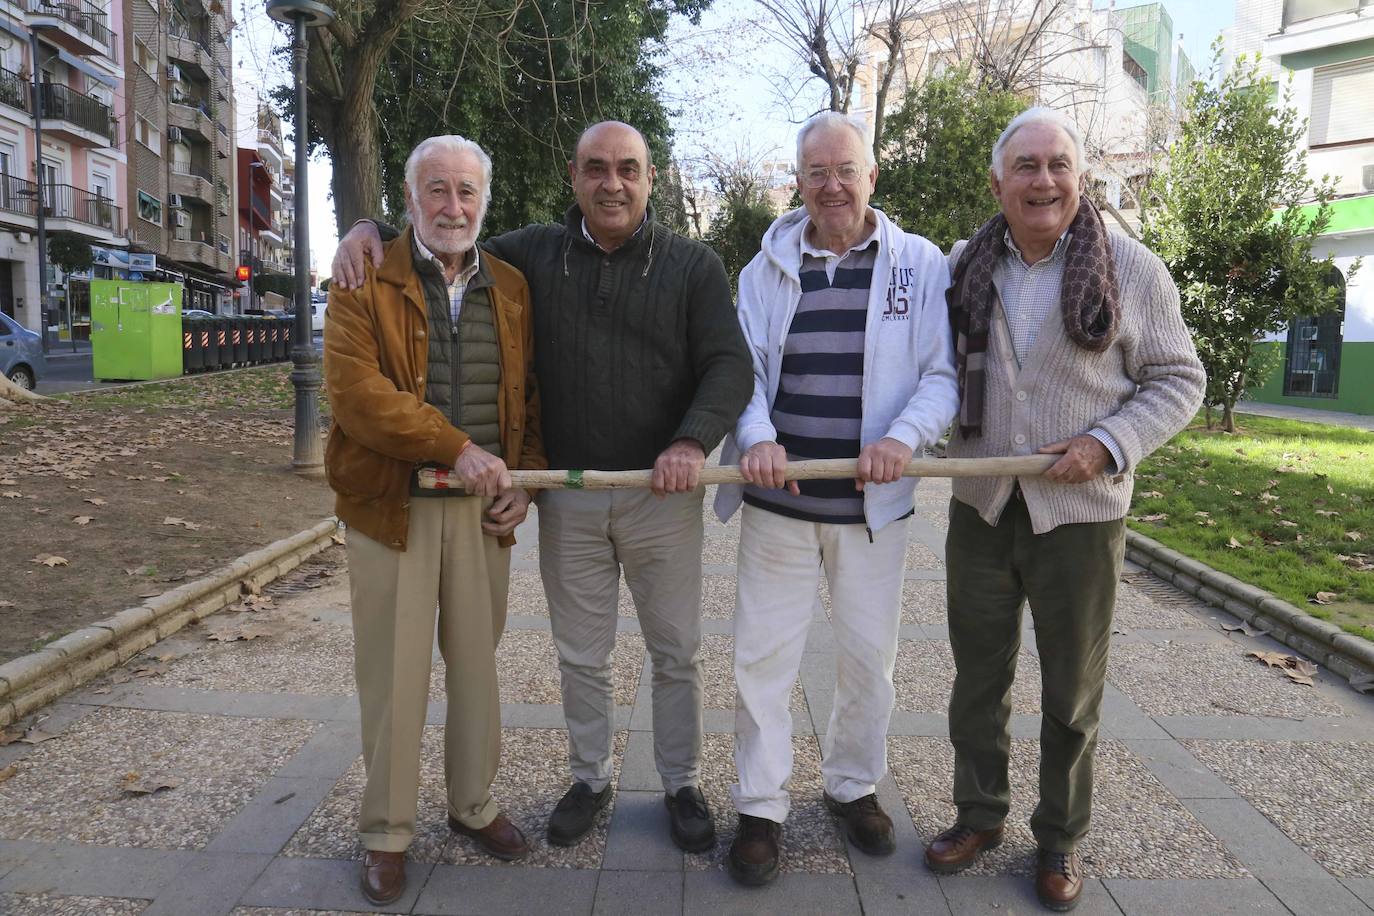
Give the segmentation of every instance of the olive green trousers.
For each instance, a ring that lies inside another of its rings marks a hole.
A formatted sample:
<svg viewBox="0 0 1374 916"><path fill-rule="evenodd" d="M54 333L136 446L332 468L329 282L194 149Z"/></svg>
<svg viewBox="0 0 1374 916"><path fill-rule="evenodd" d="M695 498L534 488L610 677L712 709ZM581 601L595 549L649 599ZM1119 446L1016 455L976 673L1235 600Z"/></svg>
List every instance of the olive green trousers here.
<svg viewBox="0 0 1374 916"><path fill-rule="evenodd" d="M1021 642L1022 601L1030 605L1042 676L1039 799L1029 823L1039 846L1049 851L1070 852L1089 830L1093 785L1093 756L1096 746L1116 593L1124 552L1124 520L1062 525L1044 534L1034 535L1026 506L1018 494L1013 496L995 526L988 525L971 506L952 499L946 550L949 632L956 670L949 711L950 736L955 752L953 797L960 821L977 830L991 829L1005 821L1010 805L1009 778L1011 693Z"/></svg>

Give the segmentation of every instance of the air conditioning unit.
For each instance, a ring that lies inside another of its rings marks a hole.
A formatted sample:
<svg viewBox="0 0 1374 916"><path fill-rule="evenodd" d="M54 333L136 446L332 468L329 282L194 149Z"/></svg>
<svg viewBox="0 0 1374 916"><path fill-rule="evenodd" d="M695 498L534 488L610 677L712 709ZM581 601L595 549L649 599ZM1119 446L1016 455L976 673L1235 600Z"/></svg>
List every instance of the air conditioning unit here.
<svg viewBox="0 0 1374 916"><path fill-rule="evenodd" d="M178 210L173 212L173 224L177 227L186 227L190 225L190 215L184 211Z"/></svg>
<svg viewBox="0 0 1374 916"><path fill-rule="evenodd" d="M181 128L173 126L168 128L168 140L172 143L179 143L183 142L183 134Z"/></svg>
<svg viewBox="0 0 1374 916"><path fill-rule="evenodd" d="M1366 191L1374 191L1374 163L1364 165L1362 170L1363 174L1363 189Z"/></svg>
<svg viewBox="0 0 1374 916"><path fill-rule="evenodd" d="M180 82L183 80L183 76L179 66L170 63L167 67L167 77L170 82Z"/></svg>
<svg viewBox="0 0 1374 916"><path fill-rule="evenodd" d="M180 209L184 207L184 203L182 195L173 193L169 195L169 206L174 209Z"/></svg>

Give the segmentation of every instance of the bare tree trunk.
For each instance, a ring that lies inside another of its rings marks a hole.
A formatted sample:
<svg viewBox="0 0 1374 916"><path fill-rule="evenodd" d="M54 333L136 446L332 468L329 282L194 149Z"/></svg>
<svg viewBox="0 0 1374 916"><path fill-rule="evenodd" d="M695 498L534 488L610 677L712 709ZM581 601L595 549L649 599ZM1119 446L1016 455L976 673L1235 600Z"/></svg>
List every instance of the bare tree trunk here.
<svg viewBox="0 0 1374 916"><path fill-rule="evenodd" d="M378 218L382 213L380 156L378 138L378 124L371 100L374 76L367 79L368 85L365 95L353 95L347 101L353 104L331 106L330 123L322 128L333 159L332 188L338 232L341 237L358 218Z"/></svg>
<svg viewBox="0 0 1374 916"><path fill-rule="evenodd" d="M0 374L0 409L12 406L13 402L40 402L50 399L18 386L3 374Z"/></svg>
<svg viewBox="0 0 1374 916"><path fill-rule="evenodd" d="M1233 408L1234 400L1229 396L1223 407L1222 430L1228 433L1234 433L1235 429Z"/></svg>
<svg viewBox="0 0 1374 916"><path fill-rule="evenodd" d="M1213 411L1212 403L1208 402L1204 404L1206 428L1209 432L1214 428Z"/></svg>

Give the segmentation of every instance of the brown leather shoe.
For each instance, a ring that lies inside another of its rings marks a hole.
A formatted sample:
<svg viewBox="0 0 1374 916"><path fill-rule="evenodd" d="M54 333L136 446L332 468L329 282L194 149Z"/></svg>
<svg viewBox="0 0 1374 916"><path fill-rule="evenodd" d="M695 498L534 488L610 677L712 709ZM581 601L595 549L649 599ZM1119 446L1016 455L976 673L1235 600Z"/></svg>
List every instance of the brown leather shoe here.
<svg viewBox="0 0 1374 916"><path fill-rule="evenodd" d="M387 852L366 850L362 863L361 888L364 895L374 905L385 905L393 902L404 893L406 881L404 852Z"/></svg>
<svg viewBox="0 0 1374 916"><path fill-rule="evenodd" d="M763 818L740 813L736 835L730 848L727 863L729 873L739 883L750 886L758 886L766 884L775 878L779 869L779 851L782 824Z"/></svg>
<svg viewBox="0 0 1374 916"><path fill-rule="evenodd" d="M1081 859L1076 852L1058 853L1040 849L1037 856L1037 873L1035 885L1037 896L1042 904L1052 910L1062 912L1071 910L1076 906L1083 890Z"/></svg>
<svg viewBox="0 0 1374 916"><path fill-rule="evenodd" d="M480 830L468 827L459 822L450 814L448 818L448 826L455 832L473 839L484 852L499 859L511 861L523 858L530 850L529 843L521 830L501 812L490 824Z"/></svg>
<svg viewBox="0 0 1374 916"><path fill-rule="evenodd" d="M893 822L879 805L875 794L871 794L851 802L843 803L823 792L824 803L829 810L844 820L848 839L856 847L866 854L875 856L888 855L895 851L895 839Z"/></svg>
<svg viewBox="0 0 1374 916"><path fill-rule="evenodd" d="M1000 825L990 830L978 831L962 823L957 824L941 833L926 847L924 859L928 869L940 874L952 874L970 866L982 852L997 847L1003 841L1004 827Z"/></svg>

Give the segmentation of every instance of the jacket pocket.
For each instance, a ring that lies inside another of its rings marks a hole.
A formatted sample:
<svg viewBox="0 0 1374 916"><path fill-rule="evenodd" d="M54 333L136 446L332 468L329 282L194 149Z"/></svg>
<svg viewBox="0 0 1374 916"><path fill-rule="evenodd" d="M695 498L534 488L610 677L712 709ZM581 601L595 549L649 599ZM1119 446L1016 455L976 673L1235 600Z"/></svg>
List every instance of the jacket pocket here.
<svg viewBox="0 0 1374 916"><path fill-rule="evenodd" d="M357 502L373 502L383 497L401 462L372 450L348 438L336 424L327 443L325 455L328 482L334 491Z"/></svg>

